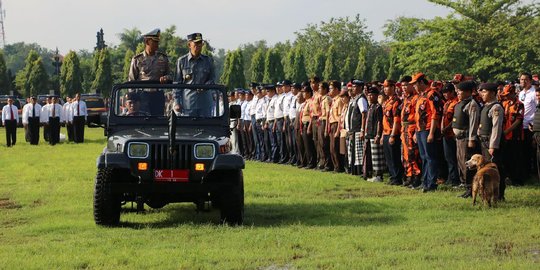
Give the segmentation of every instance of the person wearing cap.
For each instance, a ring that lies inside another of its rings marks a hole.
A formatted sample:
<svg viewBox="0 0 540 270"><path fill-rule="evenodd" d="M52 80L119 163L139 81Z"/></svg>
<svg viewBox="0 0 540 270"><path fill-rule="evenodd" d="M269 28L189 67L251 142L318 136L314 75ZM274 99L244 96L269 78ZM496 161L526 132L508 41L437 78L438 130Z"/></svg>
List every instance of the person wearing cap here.
<svg viewBox="0 0 540 270"><path fill-rule="evenodd" d="M334 80L330 82L329 87L330 91L328 95L332 98L331 105L328 114L328 123L326 129L328 133L329 137L329 146L330 156L333 166L335 172L344 172L343 161L343 156L340 152L340 129L339 124L343 110L344 105L340 96L340 82Z"/></svg>
<svg viewBox="0 0 540 270"><path fill-rule="evenodd" d="M244 158L249 160L253 159L254 148L254 144L252 131L251 126L251 117L250 113L251 111L251 107L254 103L253 102L253 97L254 97L252 92L246 89L245 94L245 100L242 106L242 129L245 135L245 143Z"/></svg>
<svg viewBox="0 0 540 270"><path fill-rule="evenodd" d="M317 154L315 144L313 137L314 135L312 131L311 126L313 111L312 113L313 106L312 104L314 99L313 95L313 91L310 85L306 84L303 88L301 92L302 92L304 102L302 107L301 116L301 128L303 143L304 141L305 157L304 166L309 169L313 169L317 167Z"/></svg>
<svg viewBox="0 0 540 270"><path fill-rule="evenodd" d="M318 76L314 76L310 78L309 84L312 90L313 95L312 100L308 103L312 107L310 108L311 114L311 120L309 124L309 133L311 134L314 145L316 150L315 155L317 165L316 166L320 169L324 169L320 165L321 149L320 149L318 133L319 117L320 117L321 97L319 93L319 86L321 81Z"/></svg>
<svg viewBox="0 0 540 270"><path fill-rule="evenodd" d="M303 112L305 104L305 100L302 91L302 84L298 83L294 83L292 92L295 96L294 100L295 104L294 108L291 108L291 113L295 114L294 120L292 122L294 126L294 130L296 151L296 163L290 164L299 168L306 167L306 153L302 130Z"/></svg>
<svg viewBox="0 0 540 270"><path fill-rule="evenodd" d="M201 33L194 33L187 36L189 52L177 59L175 80L180 83L187 84L214 84L215 75L213 59L206 55L202 54L202 48L204 44L204 41ZM207 117L211 115L211 105L213 101L211 93L207 91L184 90L181 94L177 95L178 103L181 104L186 114L202 117Z"/></svg>
<svg viewBox="0 0 540 270"><path fill-rule="evenodd" d="M422 161L423 181L422 191L427 192L436 190L437 186L438 168L438 158L436 138L440 135L440 126L439 122L442 112L442 99L439 93L434 88L430 86L428 81L423 73L416 73L409 84L412 84L419 95L415 109L416 135L416 139L419 146L419 151Z"/></svg>
<svg viewBox="0 0 540 270"><path fill-rule="evenodd" d="M296 164L296 138L294 132L294 122L296 118L296 97L294 93L298 94L299 90L299 84L295 90L293 83L289 80L285 80L282 82L283 86L283 90L285 95L283 103L284 111L284 125L283 129L288 158L284 163L291 164Z"/></svg>
<svg viewBox="0 0 540 270"><path fill-rule="evenodd" d="M19 117L18 112L18 108L14 104L14 97L7 97L7 104L2 109L2 123L5 128L6 134L6 143L7 147L13 147L16 143L16 133L17 125Z"/></svg>
<svg viewBox="0 0 540 270"><path fill-rule="evenodd" d="M453 118L456 104L459 102L455 90L455 86L451 83L446 83L442 88L442 93L445 99L443 107L443 112L441 122L441 130L443 142L443 148L444 156L447 162L448 176L445 183L454 187L458 187L460 183L457 160L457 152L456 137L452 128Z"/></svg>
<svg viewBox="0 0 540 270"><path fill-rule="evenodd" d="M24 106L22 111L23 115L22 120L23 125L28 128L27 129L30 144L35 145L39 144L39 133L40 121L41 105L36 102L36 97L32 96L29 103Z"/></svg>
<svg viewBox="0 0 540 270"><path fill-rule="evenodd" d="M364 177L370 182L383 182L383 172L385 168L385 159L382 144L383 122L383 111L382 107L378 102L379 89L373 86L368 89L368 92L367 98L369 103L369 108L366 117L365 133L364 156L363 165Z"/></svg>
<svg viewBox="0 0 540 270"><path fill-rule="evenodd" d="M407 75L400 80L400 87L402 88L403 96L403 104L401 114L401 130L402 152L404 171L406 177L403 185L407 187L415 188L421 185L421 176L419 153L418 146L415 140L416 125L415 124L415 108L418 97L413 86L409 83L412 79L412 77Z"/></svg>
<svg viewBox="0 0 540 270"><path fill-rule="evenodd" d="M276 130L277 128L275 114L276 109L278 105L277 103L278 97L276 93L276 89L275 85L266 85L265 88L267 90L268 104L266 114L266 120L264 128L267 131L270 144L270 150L267 162L278 163L280 159L279 152L279 147L277 139L277 134Z"/></svg>
<svg viewBox="0 0 540 270"><path fill-rule="evenodd" d="M136 55L132 58L128 77L128 81L134 81L145 80L158 81L161 83L165 83L172 80L168 56L158 50L160 38L160 29L155 29L143 35L142 36L144 41L145 47L144 51Z"/></svg>
<svg viewBox="0 0 540 270"><path fill-rule="evenodd" d="M145 112L141 111L141 100L139 94L139 93L134 92L130 92L125 95L124 99L126 111L121 114L121 116L148 116L149 114Z"/></svg>
<svg viewBox="0 0 540 270"><path fill-rule="evenodd" d="M403 185L403 166L401 160L401 142L400 138L401 126L401 120L402 102L397 95L395 89L395 82L391 80L385 80L383 84L384 93L387 99L382 105L383 113L383 148L385 160L387 165L390 177L389 182L390 185Z"/></svg>
<svg viewBox="0 0 540 270"><path fill-rule="evenodd" d="M485 104L480 113L480 123L478 129L478 133L481 149L481 153L484 159L495 163L499 169L499 173L503 171L501 152L501 140L503 135L504 113L504 109L501 104L497 101L497 85L494 83L485 83L480 86L480 93ZM499 200L504 200L505 198L504 193L506 185L503 177L500 177Z"/></svg>
<svg viewBox="0 0 540 270"><path fill-rule="evenodd" d="M502 145L504 175L500 176L506 180L505 181L513 184L514 185L523 185L525 176L521 167L524 162L522 153L520 148L524 142L524 136L522 126L524 115L524 104L518 100L516 93L514 84L509 84L504 86L500 96L504 110L503 138Z"/></svg>
<svg viewBox="0 0 540 270"><path fill-rule="evenodd" d="M331 162L330 151L330 142L328 128L328 116L332 102L332 98L329 94L329 82L323 82L319 84L320 108L320 113L317 131L318 142L320 151L319 162L319 169L326 171L333 171L334 169L333 163Z"/></svg>
<svg viewBox="0 0 540 270"><path fill-rule="evenodd" d="M464 81L457 84L456 85L458 101L454 108L454 113L452 119L452 130L456 139L456 157L458 168L459 178L462 186L466 187L466 191L459 197L467 198L471 196L472 188L472 182L475 172L467 169L466 162L470 159L472 155L477 153L477 132L480 119L480 106L472 96L473 89L476 89L476 84L472 81Z"/></svg>
<svg viewBox="0 0 540 270"><path fill-rule="evenodd" d="M275 122L274 124L275 128L276 142L278 154L279 158L278 163L283 164L287 162L289 157L286 143L285 130L284 131L285 123L285 106L284 102L286 95L284 92L284 86L282 82L278 82L276 89L277 94L275 104L274 116ZM288 82L288 89L290 92L290 82Z"/></svg>
<svg viewBox="0 0 540 270"><path fill-rule="evenodd" d="M266 120L266 113L268 104L266 101L263 89L261 88L257 88L257 103L255 104L256 134L257 132L257 153L258 151L257 159L263 162L268 159L269 152L267 151L266 140L268 138L268 134L264 128Z"/></svg>
<svg viewBox="0 0 540 270"><path fill-rule="evenodd" d="M348 136L347 140L348 150L347 158L348 162L346 166L352 175L362 175L362 168L364 157L364 142L366 121L366 117L369 106L368 105L368 101L363 92L364 82L360 80L352 80L352 88L350 100L348 105L347 113L345 117L344 127L348 132Z"/></svg>
<svg viewBox="0 0 540 270"><path fill-rule="evenodd" d="M520 74L519 82L522 90L519 93L519 100L523 103L524 107L524 117L522 126L524 134L524 141L523 145L521 149L523 157L524 162L521 167L522 170L524 170L525 175L530 175L529 174L536 163L535 158L532 147L533 143L532 138L532 133L529 129L529 125L533 122L534 116L536 110L537 102L535 96L536 89L532 84L532 74L525 72Z"/></svg>

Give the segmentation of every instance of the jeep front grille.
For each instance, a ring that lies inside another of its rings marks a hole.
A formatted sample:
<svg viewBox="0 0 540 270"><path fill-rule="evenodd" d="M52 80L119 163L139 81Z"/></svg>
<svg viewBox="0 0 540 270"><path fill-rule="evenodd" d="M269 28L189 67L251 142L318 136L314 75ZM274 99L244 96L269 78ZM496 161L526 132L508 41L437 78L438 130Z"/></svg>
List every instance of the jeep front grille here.
<svg viewBox="0 0 540 270"><path fill-rule="evenodd" d="M169 150L169 145L166 143L155 143L150 145L151 168L156 169L189 169L191 165L192 161L193 147L191 144L175 144L175 154L176 155L172 156Z"/></svg>

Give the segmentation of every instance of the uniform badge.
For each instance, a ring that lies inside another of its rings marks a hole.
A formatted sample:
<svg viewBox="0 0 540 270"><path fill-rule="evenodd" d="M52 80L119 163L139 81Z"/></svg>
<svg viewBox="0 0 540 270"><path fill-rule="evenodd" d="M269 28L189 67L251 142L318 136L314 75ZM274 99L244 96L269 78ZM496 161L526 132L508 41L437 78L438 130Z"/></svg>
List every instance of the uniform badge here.
<svg viewBox="0 0 540 270"><path fill-rule="evenodd" d="M421 104L420 107L421 110L424 110L425 109L425 105L423 104Z"/></svg>
<svg viewBox="0 0 540 270"><path fill-rule="evenodd" d="M499 110L495 110L493 113L494 116L498 117L499 115Z"/></svg>
<svg viewBox="0 0 540 270"><path fill-rule="evenodd" d="M439 101L439 100L438 96L434 96L434 101Z"/></svg>
<svg viewBox="0 0 540 270"><path fill-rule="evenodd" d="M387 111L386 114L387 117L390 117L391 113L390 115L390 111Z"/></svg>
<svg viewBox="0 0 540 270"><path fill-rule="evenodd" d="M452 120L452 122L457 122L457 119L454 117Z"/></svg>
<svg viewBox="0 0 540 270"><path fill-rule="evenodd" d="M186 74L184 77L184 79L188 81L192 79L192 75L190 74Z"/></svg>

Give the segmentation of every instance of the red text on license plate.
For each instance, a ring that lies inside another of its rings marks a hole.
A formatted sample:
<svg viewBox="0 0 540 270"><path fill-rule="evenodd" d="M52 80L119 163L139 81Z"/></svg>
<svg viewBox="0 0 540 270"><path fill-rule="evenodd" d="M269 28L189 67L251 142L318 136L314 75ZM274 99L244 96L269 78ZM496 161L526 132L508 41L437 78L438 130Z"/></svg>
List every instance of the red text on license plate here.
<svg viewBox="0 0 540 270"><path fill-rule="evenodd" d="M188 182L189 178L189 170L160 170L156 169L155 171L154 169L154 177L155 181L162 182Z"/></svg>

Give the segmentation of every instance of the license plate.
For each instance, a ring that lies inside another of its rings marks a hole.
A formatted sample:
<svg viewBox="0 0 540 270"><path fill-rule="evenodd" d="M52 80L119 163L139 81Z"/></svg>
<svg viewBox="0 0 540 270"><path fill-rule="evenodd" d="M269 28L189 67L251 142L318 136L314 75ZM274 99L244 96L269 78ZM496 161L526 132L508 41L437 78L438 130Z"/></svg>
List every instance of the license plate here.
<svg viewBox="0 0 540 270"><path fill-rule="evenodd" d="M189 178L189 170L156 170L158 169L154 170L154 177L155 181L160 182L188 182Z"/></svg>

